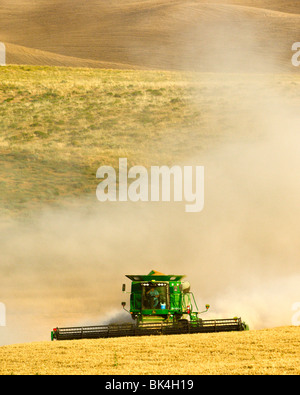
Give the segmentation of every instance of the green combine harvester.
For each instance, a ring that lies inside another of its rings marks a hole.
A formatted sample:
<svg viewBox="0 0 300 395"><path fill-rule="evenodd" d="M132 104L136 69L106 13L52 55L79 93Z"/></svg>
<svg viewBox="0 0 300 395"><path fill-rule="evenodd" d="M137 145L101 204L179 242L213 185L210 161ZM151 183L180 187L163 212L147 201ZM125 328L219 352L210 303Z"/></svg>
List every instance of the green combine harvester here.
<svg viewBox="0 0 300 395"><path fill-rule="evenodd" d="M148 275L126 275L132 281L131 286L131 291L127 292L124 283L122 289L123 293L130 293L130 311L125 309L126 303L122 302L123 309L129 313L134 321L134 323L130 323L75 327L54 328L51 334L51 340L61 340L86 339L121 337L130 336L161 335L234 331L243 331L250 328L239 318L204 320L200 318L200 314L204 313L211 307L207 304L204 311L199 312L193 293L190 290L190 283L186 281L182 280L185 276L181 275L166 275L152 270Z"/></svg>

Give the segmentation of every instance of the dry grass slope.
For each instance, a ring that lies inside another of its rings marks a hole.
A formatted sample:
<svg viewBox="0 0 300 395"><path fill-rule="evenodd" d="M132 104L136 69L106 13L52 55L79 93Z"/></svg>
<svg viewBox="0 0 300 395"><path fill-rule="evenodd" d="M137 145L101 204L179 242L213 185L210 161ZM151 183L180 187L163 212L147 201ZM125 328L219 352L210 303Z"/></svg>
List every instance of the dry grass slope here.
<svg viewBox="0 0 300 395"><path fill-rule="evenodd" d="M119 157L127 157L130 165L173 164L215 146L220 142L253 137L255 132L253 116L249 109L253 107L253 98L247 86L257 89L256 101L262 108L271 102L265 88L281 92L292 107L298 108L300 75L276 75L268 80L262 75L216 74L205 73L201 74L176 72L101 70L84 68L66 68L27 66L11 66L0 69L0 126L2 131L0 139L0 170L0 212L15 214L27 207L37 207L39 202L53 202L64 198L88 195L93 197L97 185L96 170L102 163L117 166ZM236 112L237 104L241 110Z"/></svg>
<svg viewBox="0 0 300 395"><path fill-rule="evenodd" d="M259 375L263 374L276 375L300 375L300 358L299 327L279 327L279 328L255 331L232 333L181 335L140 338L87 340L56 342L44 342L0 347L0 374L4 375L17 374L48 374L91 374L114 375L120 374L165 375L194 375L208 374Z"/></svg>

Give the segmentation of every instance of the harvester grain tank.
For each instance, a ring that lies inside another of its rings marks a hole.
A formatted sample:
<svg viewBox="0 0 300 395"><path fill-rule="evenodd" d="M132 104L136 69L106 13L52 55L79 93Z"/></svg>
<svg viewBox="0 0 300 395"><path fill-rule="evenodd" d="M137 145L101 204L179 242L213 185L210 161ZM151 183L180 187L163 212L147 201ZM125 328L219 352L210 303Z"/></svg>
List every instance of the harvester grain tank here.
<svg viewBox="0 0 300 395"><path fill-rule="evenodd" d="M208 311L210 306L206 305L204 311L199 311L194 295L190 289L190 282L183 280L184 275L166 275L152 270L148 275L127 275L126 277L131 280L131 290L127 292L125 284L122 287L123 294L130 294L130 309L126 310L126 302L122 302L123 309L127 311L131 316L134 323L130 323L77 327L54 328L51 334L51 340L66 340L86 338L101 338L150 335L219 332L249 330L248 326L239 318L236 317L227 319L214 319L204 320L199 316Z"/></svg>

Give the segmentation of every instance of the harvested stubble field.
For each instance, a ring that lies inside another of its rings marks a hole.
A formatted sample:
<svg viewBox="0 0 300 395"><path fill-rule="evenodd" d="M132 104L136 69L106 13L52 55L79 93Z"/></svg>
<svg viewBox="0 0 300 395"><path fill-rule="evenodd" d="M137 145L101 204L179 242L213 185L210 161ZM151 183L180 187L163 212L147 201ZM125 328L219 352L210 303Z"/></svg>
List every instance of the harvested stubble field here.
<svg viewBox="0 0 300 395"><path fill-rule="evenodd" d="M1 375L19 374L40 375L60 374L64 375L77 374L124 375L128 374L153 375L165 374L170 375L230 374L239 375L251 374L260 375L295 375L300 373L300 356L299 327L278 327L273 329L257 330L246 332L141 337L134 338L66 341L62 342L39 342L28 344L22 344L0 347L0 371Z"/></svg>

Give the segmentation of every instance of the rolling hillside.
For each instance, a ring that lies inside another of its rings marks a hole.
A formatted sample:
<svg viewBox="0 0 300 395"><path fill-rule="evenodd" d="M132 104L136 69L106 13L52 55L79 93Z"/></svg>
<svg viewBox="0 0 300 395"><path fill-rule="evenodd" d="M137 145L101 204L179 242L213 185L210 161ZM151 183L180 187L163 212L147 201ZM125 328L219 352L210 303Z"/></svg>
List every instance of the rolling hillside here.
<svg viewBox="0 0 300 395"><path fill-rule="evenodd" d="M263 75L247 75L214 73L184 73L176 72L111 70L83 68L62 68L38 66L10 66L0 69L1 89L0 93L1 109L0 164L2 171L0 177L0 213L16 214L45 202L54 202L58 199L86 195L93 197L97 182L95 175L97 168L104 163L116 166L119 157L127 157L130 163L149 166L153 163L169 164L183 161L191 155L203 154L223 142L247 140L260 135L261 129L261 109L279 114L276 102L272 103L281 94L292 112L297 112L299 105L299 88L300 76L292 74L282 75L267 78ZM55 55L55 59L60 59L60 55ZM41 52L36 50L37 58ZM286 120L276 123L281 125Z"/></svg>
<svg viewBox="0 0 300 395"><path fill-rule="evenodd" d="M18 45L12 44L6 44L7 58L7 64L33 65L50 66L77 67L97 68L106 69L133 69L137 68L133 65L119 63L107 62L96 60L78 58L70 56L66 56L53 53L36 49L29 48Z"/></svg>
<svg viewBox="0 0 300 395"><path fill-rule="evenodd" d="M102 0L92 0L87 3L70 0L58 0L51 2L30 0L25 2L20 0L10 1L5 0L0 7L0 40L8 44L8 63L26 64L64 65L119 68L186 69L208 71L294 71L291 65L291 44L299 40L300 30L300 6L292 2L260 0L202 1L184 1L156 0L128 2L124 0L109 2Z"/></svg>

